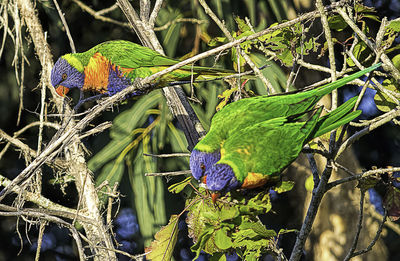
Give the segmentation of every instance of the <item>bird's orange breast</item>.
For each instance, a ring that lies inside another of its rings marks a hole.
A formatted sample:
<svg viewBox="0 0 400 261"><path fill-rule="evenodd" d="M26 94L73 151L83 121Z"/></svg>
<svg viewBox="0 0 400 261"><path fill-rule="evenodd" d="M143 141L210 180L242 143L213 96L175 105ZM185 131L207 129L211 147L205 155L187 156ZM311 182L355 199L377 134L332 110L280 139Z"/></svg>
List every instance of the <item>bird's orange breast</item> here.
<svg viewBox="0 0 400 261"><path fill-rule="evenodd" d="M109 75L110 61L99 53L95 53L90 59L88 65L84 68L84 72L85 76L83 88L86 90L90 90L95 91L101 93L105 93L107 90Z"/></svg>
<svg viewBox="0 0 400 261"><path fill-rule="evenodd" d="M106 93L108 90L110 78L110 70L117 72L118 77L122 77L129 74L133 69L131 68L126 68L118 67L109 60L104 56L99 53L95 53L90 59L88 65L84 69L85 78L84 83L83 90L95 91L101 93Z"/></svg>

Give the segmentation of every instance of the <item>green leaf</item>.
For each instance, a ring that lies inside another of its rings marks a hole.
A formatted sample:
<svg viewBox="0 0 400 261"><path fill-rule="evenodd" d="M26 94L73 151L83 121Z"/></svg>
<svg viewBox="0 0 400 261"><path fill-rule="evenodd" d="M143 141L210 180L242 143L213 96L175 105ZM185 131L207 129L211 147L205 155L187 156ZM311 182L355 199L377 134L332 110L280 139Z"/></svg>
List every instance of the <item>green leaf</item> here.
<svg viewBox="0 0 400 261"><path fill-rule="evenodd" d="M177 241L178 231L178 227L177 223L179 219L177 215L172 215L169 222L166 226L162 227L155 235L155 240L151 243L150 247L146 249L146 252L151 251L150 253L146 255L146 259L153 260L171 260L174 248Z"/></svg>
<svg viewBox="0 0 400 261"><path fill-rule="evenodd" d="M248 220L244 219L239 227L241 231L242 230L246 230L250 229L255 232L254 236L261 236L265 238L271 238L276 236L276 232L273 230L269 230L260 222L262 221L253 222L255 221L251 222Z"/></svg>
<svg viewBox="0 0 400 261"><path fill-rule="evenodd" d="M220 229L215 232L215 243L217 247L223 250L224 250L228 249L232 247L232 242L231 238L227 235L226 230L222 229Z"/></svg>
<svg viewBox="0 0 400 261"><path fill-rule="evenodd" d="M305 187L307 191L312 192L314 188L314 183L313 176L311 175L309 175L306 180L305 183Z"/></svg>
<svg viewBox="0 0 400 261"><path fill-rule="evenodd" d="M242 19L238 16L236 16L235 19L236 22L240 31L243 32L251 31L251 29L247 24L244 19Z"/></svg>
<svg viewBox="0 0 400 261"><path fill-rule="evenodd" d="M148 177L143 174L147 172L155 172L156 168L156 162L151 159L151 158L143 156L143 153L149 153L149 144L142 142L136 151L129 154L125 162L128 170L130 187L132 192L131 196L137 212L138 223L140 228L140 232L144 240L144 244L148 245L152 236L158 231L160 225L166 223L166 218L164 192L164 187L163 180L158 177Z"/></svg>
<svg viewBox="0 0 400 261"><path fill-rule="evenodd" d="M358 13L376 13L376 11L373 7L369 7L361 4L355 4L355 6L354 10Z"/></svg>
<svg viewBox="0 0 400 261"><path fill-rule="evenodd" d="M371 188L375 187L380 180L380 179L374 176L369 176L365 178L363 178L358 182L357 187L361 189L361 191L366 191Z"/></svg>
<svg viewBox="0 0 400 261"><path fill-rule="evenodd" d="M178 43L180 39L180 30L182 26L182 23L173 23L165 30L161 31L162 44L168 57L174 57L177 47L179 46ZM167 22L184 17L180 10L168 6L165 8L161 8L159 12L155 23L159 26L165 25Z"/></svg>
<svg viewBox="0 0 400 261"><path fill-rule="evenodd" d="M396 32L400 32L400 21L396 20L392 21L391 21L387 27L389 29L391 29Z"/></svg>
<svg viewBox="0 0 400 261"><path fill-rule="evenodd" d="M374 100L377 107L380 111L387 112L397 107L397 105L395 101L390 98L384 93L378 90L377 89L377 93L375 95ZM385 79L382 84L383 87L387 90L392 91L398 94L400 93L400 89L398 85L394 80L390 79Z"/></svg>
<svg viewBox="0 0 400 261"><path fill-rule="evenodd" d="M279 186L273 188L273 190L277 192L277 193L281 193L289 191L293 189L295 183L292 181L284 181L280 182Z"/></svg>
<svg viewBox="0 0 400 261"><path fill-rule="evenodd" d="M218 111L222 109L228 102L230 98L235 91L237 91L237 87L229 89L228 89L223 92L222 94L218 95L218 99L219 98L223 100L217 105L216 110Z"/></svg>
<svg viewBox="0 0 400 261"><path fill-rule="evenodd" d="M268 212L272 207L269 196L269 193L268 193L264 191L259 193L255 196L253 197L245 203L246 200L244 199L240 202L243 203L239 206L239 210L241 214L250 215L255 215L264 214Z"/></svg>
<svg viewBox="0 0 400 261"><path fill-rule="evenodd" d="M196 253L196 255L193 260L197 259L199 256L202 250L207 253L212 254L217 250L218 252L219 250L215 248L211 248L211 252L210 250L209 243L207 248L206 246L207 244L208 243L211 241L209 240L213 235L215 230L210 227L207 227L203 232L198 239L198 240L191 248L192 251Z"/></svg>
<svg viewBox="0 0 400 261"><path fill-rule="evenodd" d="M400 190L397 188L393 186L387 186L387 191L384 200L384 206L386 210L387 208L389 218L393 221L397 221L400 217Z"/></svg>
<svg viewBox="0 0 400 261"><path fill-rule="evenodd" d="M353 53L356 59L360 61L364 61L368 56L371 52L367 46L364 42L360 41L360 42L356 44L354 48ZM346 61L347 61L347 64L351 67L355 66L355 65L351 58L349 56Z"/></svg>
<svg viewBox="0 0 400 261"><path fill-rule="evenodd" d="M168 191L175 194L179 193L191 182L192 178L193 177L187 177L187 178L180 182L174 184L169 187L168 186Z"/></svg>
<svg viewBox="0 0 400 261"><path fill-rule="evenodd" d="M280 229L278 235L278 236L283 234L292 233L296 233L299 231L296 229Z"/></svg>
<svg viewBox="0 0 400 261"><path fill-rule="evenodd" d="M400 69L400 54L399 54L395 56L394 56L392 60L392 61L394 65L397 69Z"/></svg>
<svg viewBox="0 0 400 261"><path fill-rule="evenodd" d="M217 44L224 43L228 40L227 39L226 37L214 37L216 38L212 38L207 44L212 47L216 46Z"/></svg>
<svg viewBox="0 0 400 261"><path fill-rule="evenodd" d="M341 31L348 27L348 25L340 15L329 16L328 19L329 27L334 30Z"/></svg>
<svg viewBox="0 0 400 261"><path fill-rule="evenodd" d="M228 205L223 205L223 209L222 207L220 211L216 212L217 213L219 214L218 218L222 221L229 220L231 220L239 216L239 212L236 207L231 207Z"/></svg>

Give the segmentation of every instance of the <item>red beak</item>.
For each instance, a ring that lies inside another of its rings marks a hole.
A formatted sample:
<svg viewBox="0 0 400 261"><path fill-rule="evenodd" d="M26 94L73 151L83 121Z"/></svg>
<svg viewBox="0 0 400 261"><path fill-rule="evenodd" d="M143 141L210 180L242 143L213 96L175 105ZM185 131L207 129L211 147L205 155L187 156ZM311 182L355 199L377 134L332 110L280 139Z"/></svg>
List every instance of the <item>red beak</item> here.
<svg viewBox="0 0 400 261"><path fill-rule="evenodd" d="M65 87L61 85L57 85L59 86L56 89L56 93L61 96L64 97L65 97L65 95L69 92L69 88Z"/></svg>
<svg viewBox="0 0 400 261"><path fill-rule="evenodd" d="M220 195L219 193L211 193L211 197L214 204L215 204Z"/></svg>

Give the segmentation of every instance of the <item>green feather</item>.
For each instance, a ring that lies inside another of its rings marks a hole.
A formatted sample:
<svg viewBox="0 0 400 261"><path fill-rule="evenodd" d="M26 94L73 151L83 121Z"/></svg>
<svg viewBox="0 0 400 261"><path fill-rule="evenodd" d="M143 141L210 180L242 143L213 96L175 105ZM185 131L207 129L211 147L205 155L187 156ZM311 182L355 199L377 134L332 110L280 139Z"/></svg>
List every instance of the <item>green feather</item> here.
<svg viewBox="0 0 400 261"><path fill-rule="evenodd" d="M227 105L221 110L215 114L212 120L210 129L206 136L195 146L196 150L209 153L219 149L225 140L239 130L244 128L273 118L290 116L300 114L313 108L318 101L325 95L353 80L379 67L380 63L331 83L327 84L318 88L275 95L253 97L240 100Z"/></svg>

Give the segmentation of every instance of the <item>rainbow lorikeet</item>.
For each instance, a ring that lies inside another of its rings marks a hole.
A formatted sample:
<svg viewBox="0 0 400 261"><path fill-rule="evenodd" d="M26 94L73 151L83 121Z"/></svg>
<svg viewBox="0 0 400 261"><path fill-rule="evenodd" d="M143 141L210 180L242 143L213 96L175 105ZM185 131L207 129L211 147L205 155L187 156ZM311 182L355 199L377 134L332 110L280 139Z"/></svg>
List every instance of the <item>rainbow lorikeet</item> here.
<svg viewBox="0 0 400 261"><path fill-rule="evenodd" d="M118 40L101 43L83 53L65 54L58 59L53 68L51 74L51 82L60 96L64 96L72 88L78 88L82 91L93 91L101 94L112 95L122 90L133 83L134 79L138 77L143 78L151 75L179 62L178 60L164 56L149 48L128 41ZM154 83L160 87L167 85L172 82L190 80L211 80L235 74L235 72L229 70L187 65L163 76Z"/></svg>
<svg viewBox="0 0 400 261"><path fill-rule="evenodd" d="M322 108L315 108L316 103L325 95L353 80L377 68L380 63L329 84L313 89L270 96L261 96L243 99L228 105L214 115L209 132L194 148L191 154L190 163L192 174L198 180L204 177L207 188L215 192L225 192L239 188L252 188L261 186L270 181L280 180L280 172L298 157L304 144L317 137L351 121L359 115L361 111L351 111L358 97L351 99L332 112L324 116L320 116ZM312 112L312 116L304 120L309 112Z"/></svg>

